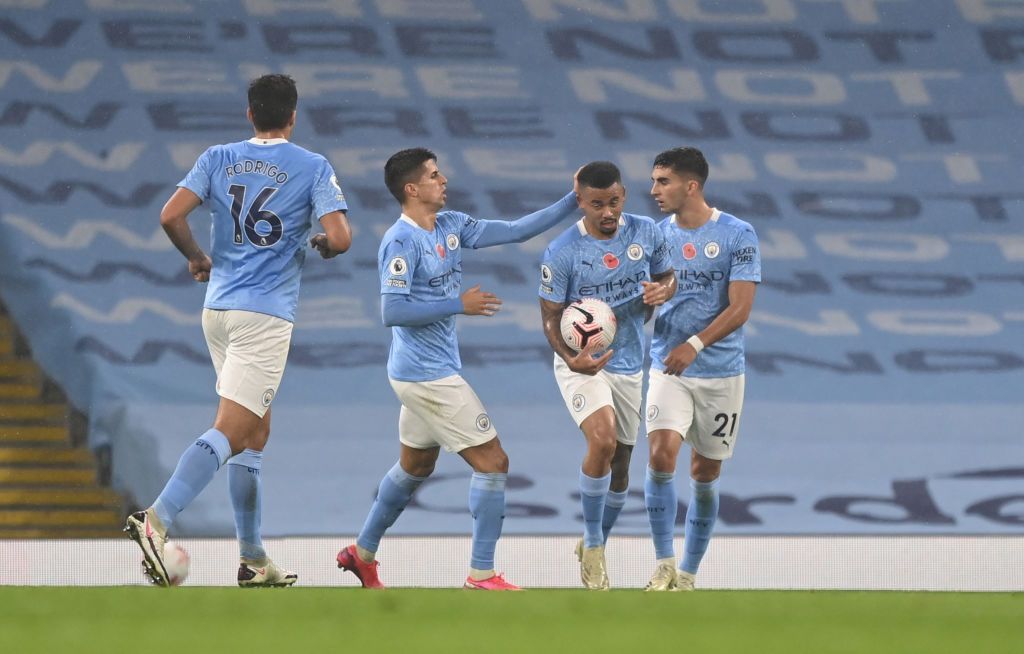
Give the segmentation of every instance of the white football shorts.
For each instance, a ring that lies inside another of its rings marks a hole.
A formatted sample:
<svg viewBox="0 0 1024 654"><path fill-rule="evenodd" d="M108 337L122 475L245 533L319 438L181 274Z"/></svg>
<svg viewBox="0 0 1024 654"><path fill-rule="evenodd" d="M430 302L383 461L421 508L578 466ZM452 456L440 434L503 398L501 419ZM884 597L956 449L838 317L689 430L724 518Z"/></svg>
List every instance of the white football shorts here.
<svg viewBox="0 0 1024 654"><path fill-rule="evenodd" d="M270 406L282 378L290 345L293 323L278 317L250 311L203 309L202 325L217 377L216 390L219 396L236 402L262 418Z"/></svg>
<svg viewBox="0 0 1024 654"><path fill-rule="evenodd" d="M497 437L497 433L479 398L463 378L457 374L437 380L422 382L409 382L390 379L391 386L402 404L399 421L399 438L401 443L415 449L427 449L439 446L450 452L457 453L464 449L483 444Z"/></svg>
<svg viewBox="0 0 1024 654"><path fill-rule="evenodd" d="M643 372L638 372L630 375L613 373L603 370L592 376L574 372L570 369L561 357L554 355L554 370L555 378L570 414L578 426L588 417L603 406L611 406L615 414L618 441L626 445L635 445L641 419L641 410Z"/></svg>
<svg viewBox="0 0 1024 654"><path fill-rule="evenodd" d="M724 460L732 456L739 433L744 394L745 375L720 378L702 378L668 375L659 370L651 370L646 401L646 428L648 434L656 430L671 430L677 432L701 455L709 459Z"/></svg>

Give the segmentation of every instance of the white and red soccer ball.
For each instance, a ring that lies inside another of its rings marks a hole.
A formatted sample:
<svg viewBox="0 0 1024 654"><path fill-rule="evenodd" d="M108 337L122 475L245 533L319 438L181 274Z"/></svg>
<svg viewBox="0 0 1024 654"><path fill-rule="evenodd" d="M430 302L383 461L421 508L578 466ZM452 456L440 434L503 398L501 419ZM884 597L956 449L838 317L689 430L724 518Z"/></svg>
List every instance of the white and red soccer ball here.
<svg viewBox="0 0 1024 654"><path fill-rule="evenodd" d="M182 585L189 573L190 559L189 553L176 543L172 542L167 542L164 547L162 560L167 573L168 581L169 585L174 586Z"/></svg>
<svg viewBox="0 0 1024 654"><path fill-rule="evenodd" d="M595 340L600 341L595 351L600 352L605 350L610 346L614 339L617 327L617 321L613 310L608 304L598 298L585 298L573 302L565 307L561 318L560 327L563 339L573 350L579 352Z"/></svg>

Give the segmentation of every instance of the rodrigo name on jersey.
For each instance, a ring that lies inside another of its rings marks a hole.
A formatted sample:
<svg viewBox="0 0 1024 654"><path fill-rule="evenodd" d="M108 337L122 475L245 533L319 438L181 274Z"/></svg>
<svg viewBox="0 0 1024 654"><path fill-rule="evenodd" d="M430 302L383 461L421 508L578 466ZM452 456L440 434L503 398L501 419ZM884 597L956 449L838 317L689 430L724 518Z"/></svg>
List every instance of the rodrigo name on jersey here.
<svg viewBox="0 0 1024 654"><path fill-rule="evenodd" d="M253 139L241 142L214 146L205 151L179 186L191 190L208 206L212 216L211 237L212 269L204 306L211 309L254 311L293 321L298 301L301 268L305 258L305 247L314 219L334 211L347 210L347 205L331 165L324 157L281 139Z"/></svg>

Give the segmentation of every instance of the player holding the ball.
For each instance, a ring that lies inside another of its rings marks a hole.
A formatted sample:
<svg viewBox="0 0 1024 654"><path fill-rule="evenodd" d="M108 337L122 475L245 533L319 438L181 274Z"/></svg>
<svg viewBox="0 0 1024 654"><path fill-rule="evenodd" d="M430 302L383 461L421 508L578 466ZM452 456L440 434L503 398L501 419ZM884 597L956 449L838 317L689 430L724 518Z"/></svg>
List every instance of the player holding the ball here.
<svg viewBox="0 0 1024 654"><path fill-rule="evenodd" d="M731 458L738 435L744 392L744 344L742 326L749 317L761 271L758 239L750 224L707 205L703 191L710 170L702 152L688 146L664 151L654 159L651 194L667 217L658 224L667 241L672 262L678 274L678 293L658 311L652 345L646 423L651 454L644 491L658 563L647 591L693 590L696 571L706 550L717 517L719 501L717 483L723 460ZM672 539L678 503L674 479L676 460L684 438L690 445L690 498L687 505L683 559L676 570Z"/></svg>
<svg viewBox="0 0 1024 654"><path fill-rule="evenodd" d="M584 434L587 446L579 478L585 536L577 545L583 585L592 591L609 588L604 551L607 536L624 504L628 485L628 466L641 421L642 370L645 350L643 326L655 307L668 301L676 291L676 282L663 233L651 218L622 212L626 195L618 168L608 161L587 163L577 174L576 201L584 216L551 243L543 256L539 293L544 332L554 352L554 373L569 412ZM612 308L617 328L609 349L599 333L585 340L568 339L582 350L573 349L562 334L563 312L571 312L569 320L587 332L587 315L581 325L575 316L581 309L599 324L598 309L586 305L596 299Z"/></svg>

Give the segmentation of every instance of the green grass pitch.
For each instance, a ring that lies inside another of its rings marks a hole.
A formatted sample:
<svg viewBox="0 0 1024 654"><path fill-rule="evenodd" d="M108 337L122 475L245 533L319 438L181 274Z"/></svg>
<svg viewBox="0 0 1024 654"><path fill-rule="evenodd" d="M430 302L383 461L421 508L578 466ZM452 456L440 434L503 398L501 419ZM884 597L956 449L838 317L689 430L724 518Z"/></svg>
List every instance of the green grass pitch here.
<svg viewBox="0 0 1024 654"><path fill-rule="evenodd" d="M653 594L631 591L591 593L580 590L533 590L523 593L489 593L457 590L395 589L379 592L347 588L238 589L189 587L166 590L140 587L80 588L6 588L0 588L0 652L159 652L163 654L200 654L206 652L273 652L295 654L310 652L393 652L397 653L534 652L647 652L856 653L951 652L977 654L1024 652L1024 594L966 594L956 593L707 591Z"/></svg>

